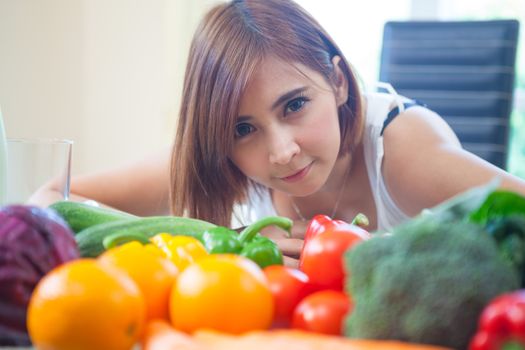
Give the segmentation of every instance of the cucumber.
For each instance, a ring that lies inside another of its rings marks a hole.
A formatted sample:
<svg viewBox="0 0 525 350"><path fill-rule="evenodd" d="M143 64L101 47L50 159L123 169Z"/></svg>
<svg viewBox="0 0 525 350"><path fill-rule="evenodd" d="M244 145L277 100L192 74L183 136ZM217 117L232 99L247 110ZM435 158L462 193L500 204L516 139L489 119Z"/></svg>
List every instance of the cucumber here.
<svg viewBox="0 0 525 350"><path fill-rule="evenodd" d="M213 224L205 221L190 218L171 216L158 216L154 217L134 218L104 223L84 229L78 233L75 237L82 257L96 257L104 252L103 239L108 236L117 233L138 233L151 237L159 233L164 232L176 235L192 236L200 240L203 233L207 230L217 226Z"/></svg>
<svg viewBox="0 0 525 350"><path fill-rule="evenodd" d="M50 205L50 208L54 209L69 225L72 230L77 233L89 227L103 223L116 221L119 220L138 218L137 216L113 209L97 207L83 203L70 201L60 201Z"/></svg>

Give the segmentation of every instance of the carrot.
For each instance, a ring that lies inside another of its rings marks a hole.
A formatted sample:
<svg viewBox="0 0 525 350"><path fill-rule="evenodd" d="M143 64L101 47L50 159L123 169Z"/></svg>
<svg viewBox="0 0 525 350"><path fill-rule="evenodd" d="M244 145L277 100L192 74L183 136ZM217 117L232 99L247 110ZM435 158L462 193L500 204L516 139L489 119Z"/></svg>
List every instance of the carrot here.
<svg viewBox="0 0 525 350"><path fill-rule="evenodd" d="M447 350L445 348L395 341L350 339L337 336L330 336L295 330L275 330L273 331L256 331L240 336L233 336L207 331L200 331L195 333L194 337L199 343L204 344L204 348L216 350L265 350L269 349L276 350L323 350L327 349L334 350Z"/></svg>
<svg viewBox="0 0 525 350"><path fill-rule="evenodd" d="M269 349L276 350L322 350L326 349L335 350L448 350L444 348L394 341L348 339L342 337L322 335L296 330L254 331L240 336L232 335L206 330L198 331L191 336L176 330L165 321L156 320L149 323L146 327L142 350L265 350Z"/></svg>
<svg viewBox="0 0 525 350"><path fill-rule="evenodd" d="M194 338L187 334L176 330L167 322L162 320L151 320L146 326L143 337L142 344L142 350L205 350Z"/></svg>

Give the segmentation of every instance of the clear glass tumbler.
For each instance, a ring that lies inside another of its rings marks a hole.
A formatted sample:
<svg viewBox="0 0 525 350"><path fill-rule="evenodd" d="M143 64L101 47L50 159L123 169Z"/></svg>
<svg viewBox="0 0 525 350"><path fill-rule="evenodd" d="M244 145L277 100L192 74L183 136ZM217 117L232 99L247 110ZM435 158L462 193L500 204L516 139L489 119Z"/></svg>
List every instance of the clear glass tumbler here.
<svg viewBox="0 0 525 350"><path fill-rule="evenodd" d="M52 180L58 181L60 192L64 200L69 198L69 192L71 171L72 141L59 139L13 139L7 138L7 204L20 203L25 203L31 196L36 191L42 186Z"/></svg>

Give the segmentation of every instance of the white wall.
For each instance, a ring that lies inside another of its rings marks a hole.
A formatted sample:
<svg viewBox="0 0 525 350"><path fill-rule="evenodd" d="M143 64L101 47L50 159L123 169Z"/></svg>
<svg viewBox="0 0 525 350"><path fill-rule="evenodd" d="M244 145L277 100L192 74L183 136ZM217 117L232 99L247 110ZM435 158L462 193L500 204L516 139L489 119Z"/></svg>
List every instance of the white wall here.
<svg viewBox="0 0 525 350"><path fill-rule="evenodd" d="M48 2L19 0L0 0L0 102L5 120L7 135L13 137L67 137L79 140L83 126L78 116L83 108L82 61L82 27L80 3L66 0L57 0ZM75 128L63 124L71 124L72 119L77 120Z"/></svg>
<svg viewBox="0 0 525 350"><path fill-rule="evenodd" d="M0 99L8 137L35 137L68 138L74 140L73 173L80 173L100 169L140 157L170 144L173 137L185 62L191 36L204 10L218 0L0 0Z"/></svg>
<svg viewBox="0 0 525 350"><path fill-rule="evenodd" d="M295 0L315 17L334 39L365 84L375 83L378 78L380 51L382 41L383 27L386 20L401 20L406 19L410 16L412 0L402 0L386 1L382 0L352 1L330 0Z"/></svg>

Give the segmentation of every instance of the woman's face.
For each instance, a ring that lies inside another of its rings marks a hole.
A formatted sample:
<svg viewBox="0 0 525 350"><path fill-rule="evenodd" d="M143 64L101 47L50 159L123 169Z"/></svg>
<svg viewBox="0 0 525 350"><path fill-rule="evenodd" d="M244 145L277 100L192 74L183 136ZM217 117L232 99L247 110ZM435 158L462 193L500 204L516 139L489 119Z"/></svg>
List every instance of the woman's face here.
<svg viewBox="0 0 525 350"><path fill-rule="evenodd" d="M231 160L247 177L265 186L296 196L305 196L313 193L322 188L331 172L337 159L341 142L337 106L346 101L345 94L330 85L322 75L300 64L293 65L274 58L266 58L254 75L241 100L239 114L235 128L235 142Z"/></svg>

